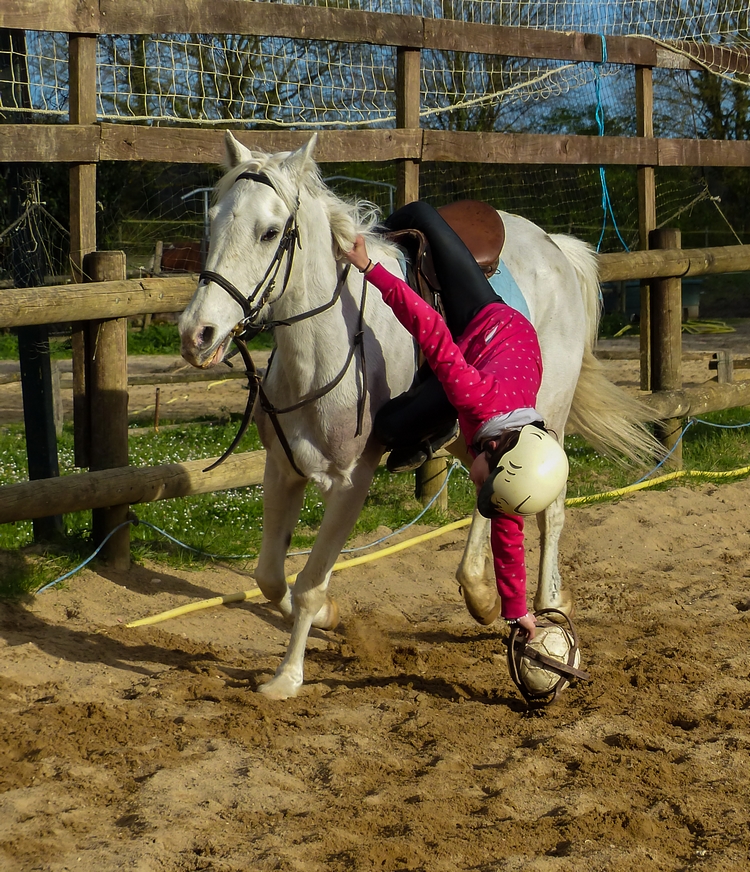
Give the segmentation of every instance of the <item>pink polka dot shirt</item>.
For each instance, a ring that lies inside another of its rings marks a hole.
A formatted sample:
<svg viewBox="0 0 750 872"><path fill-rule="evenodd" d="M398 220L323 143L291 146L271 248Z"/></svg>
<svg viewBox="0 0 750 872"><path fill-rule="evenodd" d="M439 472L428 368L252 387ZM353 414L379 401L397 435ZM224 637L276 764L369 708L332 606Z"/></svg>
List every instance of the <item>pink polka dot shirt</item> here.
<svg viewBox="0 0 750 872"><path fill-rule="evenodd" d="M427 361L444 388L451 403L458 412L459 424L468 445L473 443L475 434L484 423L499 415L519 409L534 407L542 376L542 359L536 332L530 322L520 313L501 302L491 303L480 310L457 341L453 339L443 318L414 292L406 283L378 264L367 275L368 280L377 288L400 322L418 342ZM522 517L502 516L491 521L491 541L495 573L504 618L516 618L526 614L526 575Z"/></svg>

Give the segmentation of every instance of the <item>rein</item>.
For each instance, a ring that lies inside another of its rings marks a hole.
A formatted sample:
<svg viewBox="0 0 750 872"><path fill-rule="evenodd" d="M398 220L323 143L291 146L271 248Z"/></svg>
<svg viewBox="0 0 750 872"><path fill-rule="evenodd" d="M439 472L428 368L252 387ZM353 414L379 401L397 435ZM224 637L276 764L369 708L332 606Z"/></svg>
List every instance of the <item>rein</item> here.
<svg viewBox="0 0 750 872"><path fill-rule="evenodd" d="M258 373L246 344L246 340L252 338L263 330L295 324L325 312L336 304L348 279L351 264L346 265L329 301L311 310L283 319L266 322L258 327L253 322L273 292L283 257L287 255L285 271L281 290L276 299L280 298L286 290L290 278L295 248L301 247L296 219L299 202L288 220L272 261L250 296L246 298L231 282L219 273L209 270L201 271L199 278L200 283L215 283L230 295L240 306L243 312L243 318L232 331L232 339L245 365L249 392L245 410L239 429L231 444L216 462L205 468L204 472L216 469L235 450L248 428L257 401L268 416L281 445L294 471L302 477L307 478L297 465L290 445L284 433L278 416L297 410L320 399L334 389L343 379L359 346L362 371L362 385L358 402L356 436L361 436L367 392L367 374L363 335L367 280L364 278L356 332L352 339L347 357L341 370L331 381L286 408L278 409L270 401L263 387L263 380ZM259 182L276 190L268 177L261 173L242 172L235 181L246 179ZM266 373L266 379L273 359L273 352Z"/></svg>
<svg viewBox="0 0 750 872"><path fill-rule="evenodd" d="M358 402L357 425L355 436L361 435L364 415L364 408L367 391L367 374L363 340L364 333L363 329L367 282L365 278L363 285L357 330L352 339L347 357L340 371L330 382L309 394L290 406L281 409L275 408L268 398L261 384L260 397L261 407L268 414L293 468L300 476L305 477L294 461L291 450L281 428L277 416L298 410L328 394L341 382L348 370L357 348L360 348L362 371L362 388ZM340 287L344 284L349 272L348 264L337 287L340 295ZM309 317L331 306L329 304L304 314Z"/></svg>

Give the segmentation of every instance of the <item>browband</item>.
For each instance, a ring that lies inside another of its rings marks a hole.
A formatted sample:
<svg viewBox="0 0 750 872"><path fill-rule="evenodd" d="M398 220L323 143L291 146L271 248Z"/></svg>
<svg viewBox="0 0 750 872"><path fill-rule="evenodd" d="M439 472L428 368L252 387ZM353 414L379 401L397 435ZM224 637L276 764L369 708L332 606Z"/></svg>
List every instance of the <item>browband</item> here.
<svg viewBox="0 0 750 872"><path fill-rule="evenodd" d="M276 191L275 187L267 176L263 173L248 171L246 171L241 173L236 177L235 182L241 180L252 180L267 185Z"/></svg>

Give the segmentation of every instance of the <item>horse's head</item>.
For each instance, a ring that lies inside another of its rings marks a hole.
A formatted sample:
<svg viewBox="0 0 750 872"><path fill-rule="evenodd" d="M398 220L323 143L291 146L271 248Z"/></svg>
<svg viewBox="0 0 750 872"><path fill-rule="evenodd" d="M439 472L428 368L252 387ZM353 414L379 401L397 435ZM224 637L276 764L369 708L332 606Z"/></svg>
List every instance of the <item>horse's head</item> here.
<svg viewBox="0 0 750 872"><path fill-rule="evenodd" d="M310 195L323 189L312 155L316 137L296 151L270 155L249 150L227 132L226 143L228 171L217 187L215 204L210 212L211 236L206 266L195 294L179 320L183 357L194 366L208 367L223 359L235 328L240 324L250 329L262 326L270 317L270 309L283 295L297 268L292 266L299 239L300 209L312 201ZM332 249L351 246L356 232L354 222L348 214L333 219L327 214L331 228Z"/></svg>

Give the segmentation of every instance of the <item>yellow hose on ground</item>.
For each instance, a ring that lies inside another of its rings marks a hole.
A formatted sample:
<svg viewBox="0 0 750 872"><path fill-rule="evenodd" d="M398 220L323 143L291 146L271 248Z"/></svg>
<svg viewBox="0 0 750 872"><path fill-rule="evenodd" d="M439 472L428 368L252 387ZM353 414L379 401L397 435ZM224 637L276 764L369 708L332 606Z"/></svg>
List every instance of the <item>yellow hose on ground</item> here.
<svg viewBox="0 0 750 872"><path fill-rule="evenodd" d="M734 477L750 473L750 466L722 472L716 472L696 470L680 470L652 479L618 489L587 496L566 499L566 506L576 506L608 498L612 498L658 485L665 482L679 478L686 477L723 478Z"/></svg>
<svg viewBox="0 0 750 872"><path fill-rule="evenodd" d="M655 486L668 481L684 477L726 478L750 474L750 465L733 470L721 472L715 472L695 470L679 470L659 477L621 488L592 495L566 499L565 505L569 507L620 496ZM155 624L180 616L215 606L245 601L261 596L261 591L255 588L249 590L223 595L191 603L148 617L137 620L124 625L129 628ZM444 526L367 555L338 562L332 568L332 572L350 568L385 557L445 534L469 525L473 518L467 517ZM291 585L296 579L298 572L287 577L286 582Z"/></svg>
<svg viewBox="0 0 750 872"><path fill-rule="evenodd" d="M128 628L153 624L189 613L218 605L239 602L258 597L262 594L258 588L215 597L184 605L159 614L134 621L126 624ZM445 526L383 549L374 553L336 563L332 568L331 572L353 567L399 552L420 543L468 525L472 522L469 517L451 523ZM294 573L286 578L287 583L291 584L296 580L298 573Z"/></svg>

